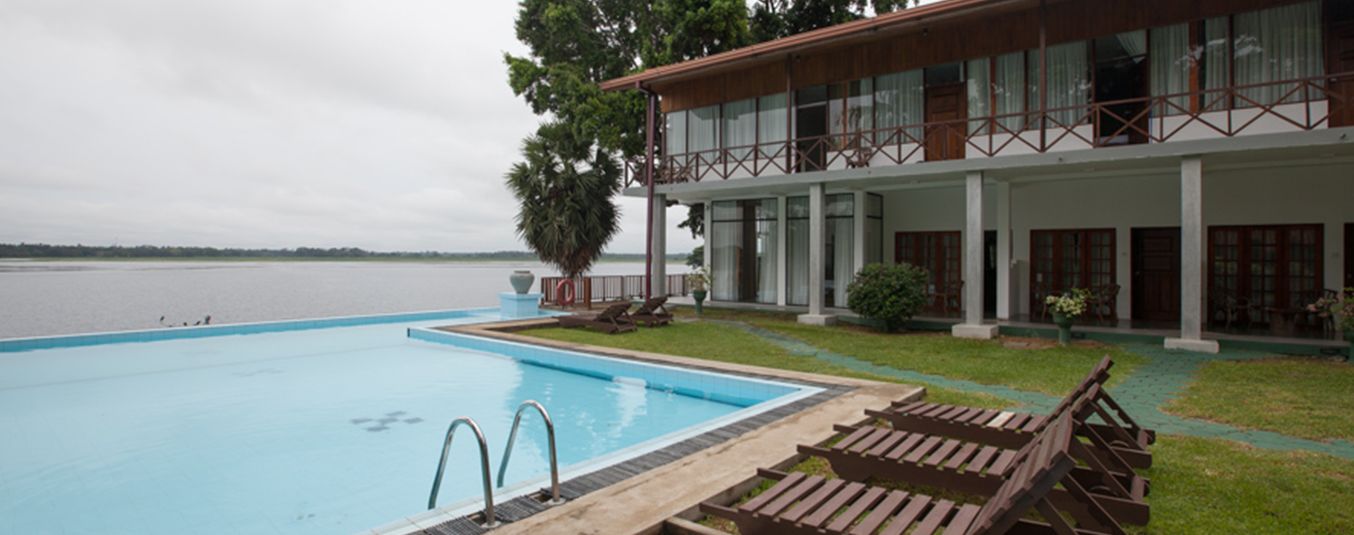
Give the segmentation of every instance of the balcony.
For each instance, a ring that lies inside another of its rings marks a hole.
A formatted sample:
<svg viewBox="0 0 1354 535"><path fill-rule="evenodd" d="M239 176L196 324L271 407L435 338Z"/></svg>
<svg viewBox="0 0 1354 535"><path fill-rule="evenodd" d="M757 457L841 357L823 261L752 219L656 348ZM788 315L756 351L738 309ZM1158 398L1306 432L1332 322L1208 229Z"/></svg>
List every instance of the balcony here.
<svg viewBox="0 0 1354 535"><path fill-rule="evenodd" d="M974 159L1217 138L1306 131L1354 124L1354 72L1150 97L1099 102L1071 107L863 130L655 157L655 184L669 184L777 176L800 173L895 166L955 159ZM645 185L644 160L626 162L625 185Z"/></svg>

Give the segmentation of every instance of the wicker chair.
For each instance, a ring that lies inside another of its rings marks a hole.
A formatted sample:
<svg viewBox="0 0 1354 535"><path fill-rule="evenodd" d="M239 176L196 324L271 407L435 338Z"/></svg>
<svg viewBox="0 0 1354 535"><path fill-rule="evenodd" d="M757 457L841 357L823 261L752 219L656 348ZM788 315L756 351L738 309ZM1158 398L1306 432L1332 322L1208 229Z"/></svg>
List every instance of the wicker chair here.
<svg viewBox="0 0 1354 535"><path fill-rule="evenodd" d="M1220 315L1224 325L1224 329L1230 329L1233 322L1240 321L1242 314L1246 317L1248 330L1252 328L1257 317L1264 312L1257 306L1253 305L1248 298L1238 296L1230 292L1213 292L1210 296L1210 316L1216 322Z"/></svg>

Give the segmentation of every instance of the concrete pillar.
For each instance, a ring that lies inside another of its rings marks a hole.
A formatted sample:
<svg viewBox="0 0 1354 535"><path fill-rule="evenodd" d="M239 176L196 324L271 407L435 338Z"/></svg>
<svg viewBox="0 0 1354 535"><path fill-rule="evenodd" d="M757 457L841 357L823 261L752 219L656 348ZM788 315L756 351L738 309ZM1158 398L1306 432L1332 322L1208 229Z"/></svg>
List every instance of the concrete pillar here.
<svg viewBox="0 0 1354 535"><path fill-rule="evenodd" d="M863 268L866 262L866 250L865 237L867 192L859 191L853 193L853 239L854 249L853 253L854 263L854 268L856 272ZM839 307L845 308L845 303L838 303ZM844 279L850 281L854 273Z"/></svg>
<svg viewBox="0 0 1354 535"><path fill-rule="evenodd" d="M1012 316L1013 302L1012 273L1011 187L1009 182L1001 181L996 184L996 216L997 248L996 263L997 283L996 312L998 320L1010 320Z"/></svg>
<svg viewBox="0 0 1354 535"><path fill-rule="evenodd" d="M997 325L983 325L983 279L984 241L983 202L983 171L971 171L966 176L966 204L965 208L966 224L963 236L964 243L963 262L963 299L964 323L953 326L952 334L957 337L965 338L988 339L995 337L997 333Z"/></svg>
<svg viewBox="0 0 1354 535"><path fill-rule="evenodd" d="M778 197L777 220L777 258L776 262L777 268L777 295L776 304L784 307L787 303L788 288L787 284L788 276L788 229L787 216L788 204L786 196L782 195Z"/></svg>
<svg viewBox="0 0 1354 535"><path fill-rule="evenodd" d="M825 240L825 197L823 184L818 183L810 185L809 200L809 280L808 313L798 317L799 322L808 324L825 325L835 322L835 316L824 315Z"/></svg>
<svg viewBox="0 0 1354 535"><path fill-rule="evenodd" d="M1164 346L1169 349L1179 349L1199 352L1216 353L1220 350L1217 341L1202 339L1204 268L1203 178L1203 164L1200 156L1192 156L1181 159L1181 329L1180 338L1166 338Z"/></svg>
<svg viewBox="0 0 1354 535"><path fill-rule="evenodd" d="M652 244L651 285L650 292L653 297L667 296L666 271L666 214L667 210L665 194L654 194L653 199L653 208Z"/></svg>

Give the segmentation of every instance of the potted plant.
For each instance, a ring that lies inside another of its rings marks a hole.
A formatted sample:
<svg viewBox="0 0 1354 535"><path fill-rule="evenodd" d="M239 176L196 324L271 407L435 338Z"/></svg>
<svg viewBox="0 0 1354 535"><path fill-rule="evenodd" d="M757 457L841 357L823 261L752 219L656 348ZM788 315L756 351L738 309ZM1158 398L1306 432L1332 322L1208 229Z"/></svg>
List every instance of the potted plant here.
<svg viewBox="0 0 1354 535"><path fill-rule="evenodd" d="M1074 320L1086 312L1089 293L1086 289L1077 288L1059 295L1050 295L1046 298L1046 302L1052 314L1054 323L1059 329L1059 344L1065 346L1071 342L1071 328Z"/></svg>
<svg viewBox="0 0 1354 535"><path fill-rule="evenodd" d="M707 290L709 282L709 276L704 267L697 267L697 268L687 275L687 281L691 291L692 296L695 302L695 308L698 316L703 314L703 302L707 296Z"/></svg>
<svg viewBox="0 0 1354 535"><path fill-rule="evenodd" d="M1338 318L1338 322L1335 323L1337 330L1343 333L1344 339L1354 345L1354 288L1345 288L1340 297L1333 297L1329 296L1323 297L1308 306L1309 311L1317 314L1322 318Z"/></svg>

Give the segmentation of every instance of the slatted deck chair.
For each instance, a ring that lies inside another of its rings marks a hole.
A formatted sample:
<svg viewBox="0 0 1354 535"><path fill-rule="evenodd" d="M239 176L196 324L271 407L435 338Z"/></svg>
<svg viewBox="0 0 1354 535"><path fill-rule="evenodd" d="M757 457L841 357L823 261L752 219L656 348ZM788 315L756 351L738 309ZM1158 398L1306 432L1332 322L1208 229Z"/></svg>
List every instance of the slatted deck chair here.
<svg viewBox="0 0 1354 535"><path fill-rule="evenodd" d="M558 317L560 327L584 327L607 334L613 334L633 331L637 328L633 320L628 315L629 303L618 303L609 306L600 313L594 316L581 316L575 315Z"/></svg>
<svg viewBox="0 0 1354 535"><path fill-rule="evenodd" d="M629 315L633 321L650 327L670 324L674 316L664 308L668 299L665 295L660 297L655 297L645 300L635 312Z"/></svg>
<svg viewBox="0 0 1354 535"><path fill-rule="evenodd" d="M922 432L982 443L1005 448L1020 449L1052 418L1067 410L1073 402L1093 386L1108 381L1112 360L1106 355L1075 389L1065 397L1049 415L1039 415L916 401L895 403L885 410L867 410L865 414L889 421L895 429ZM1109 444L1113 452L1137 469L1150 468L1151 454L1147 447L1155 442L1155 433L1138 425L1107 392L1101 389L1093 402L1099 422L1089 423L1080 430L1092 430Z"/></svg>
<svg viewBox="0 0 1354 535"><path fill-rule="evenodd" d="M824 458L830 462L835 473L845 479L864 482L874 478L909 482L989 497L997 491L1023 458L1032 452L1033 441L1018 449L1010 449L917 432L862 425L858 426L837 426L835 430L847 436L830 447L801 445L799 452ZM1150 510L1144 499L1149 491L1149 481L1140 476L1092 430L1084 429L1086 419L1095 413L1093 403L1102 387L1095 383L1087 392L1075 401L1063 416L1071 418L1075 437L1088 437L1089 443L1076 438L1069 447L1070 454L1082 464L1072 469L1068 476L1077 480L1102 507L1122 523L1146 525L1150 517ZM1076 498L1064 488L1051 491L1049 497L1056 504L1079 512ZM1100 452L1108 452L1109 459L1103 459Z"/></svg>
<svg viewBox="0 0 1354 535"><path fill-rule="evenodd" d="M1066 477L1076 464L1068 452L1073 439L1070 418L1064 417L1045 429L1032 443L1030 451L1013 469L1010 476L984 504L959 504L954 501L859 483L802 474L759 470L760 476L777 482L768 490L741 505L730 507L707 502L700 505L702 512L733 521L744 535L771 534L808 535L812 534L899 535L906 533L914 535L997 535L1004 534L1119 535L1125 533L1117 521L1094 501L1076 479ZM1049 497L1050 491L1060 484L1065 485L1067 492L1078 499L1079 513L1059 508ZM1071 524L1064 513L1076 519L1076 526ZM1043 520L1030 518L1036 511Z"/></svg>

